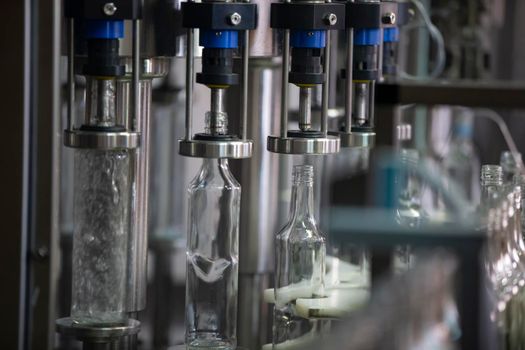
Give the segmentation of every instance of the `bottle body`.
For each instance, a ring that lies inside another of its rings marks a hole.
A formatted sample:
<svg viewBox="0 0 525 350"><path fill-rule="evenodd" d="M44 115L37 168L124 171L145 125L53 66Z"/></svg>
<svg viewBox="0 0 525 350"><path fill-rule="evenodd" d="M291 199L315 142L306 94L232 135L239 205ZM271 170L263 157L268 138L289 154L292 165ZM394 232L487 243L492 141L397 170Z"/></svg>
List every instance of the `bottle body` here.
<svg viewBox="0 0 525 350"><path fill-rule="evenodd" d="M188 188L189 200L189 233L187 247L186 317L186 344L189 349L207 348L222 349L236 349L236 331L238 268L238 243L241 188L231 173L226 159L205 159L199 173Z"/></svg>
<svg viewBox="0 0 525 350"><path fill-rule="evenodd" d="M85 324L111 324L123 322L126 316L126 293L128 245L130 221L130 202L133 184L128 175L130 170L131 154L127 151L105 151L80 149L75 151L74 233L73 241L72 288L72 302L71 317L75 322Z"/></svg>
<svg viewBox="0 0 525 350"><path fill-rule="evenodd" d="M318 298L324 296L324 281L326 250L325 239L319 230L313 214L313 168L309 166L295 166L294 171L294 181L289 221L276 237L275 302L273 336L273 346L287 342L306 340L318 335L326 326L327 321L319 320L298 311L295 301L300 298Z"/></svg>

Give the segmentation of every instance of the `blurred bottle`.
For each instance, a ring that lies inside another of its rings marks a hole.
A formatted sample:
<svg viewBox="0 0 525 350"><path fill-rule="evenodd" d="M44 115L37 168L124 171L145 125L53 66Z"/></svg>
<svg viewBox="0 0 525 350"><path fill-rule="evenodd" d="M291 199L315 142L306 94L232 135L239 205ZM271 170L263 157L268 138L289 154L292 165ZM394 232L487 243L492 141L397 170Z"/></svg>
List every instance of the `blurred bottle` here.
<svg viewBox="0 0 525 350"><path fill-rule="evenodd" d="M443 159L443 166L449 177L457 183L465 192L466 198L471 202L473 206L478 202L479 196L479 184L477 175L479 170L480 164L479 158L476 152L472 141L473 131L473 117L467 113L468 110L463 108L459 110L461 114L457 115L453 123L451 144Z"/></svg>
<svg viewBox="0 0 525 350"><path fill-rule="evenodd" d="M514 179L519 173L519 166L518 162L522 164L522 156L520 152L515 153L508 151L503 151L500 157L500 165L502 168L502 175L503 185L507 191L512 191L515 185Z"/></svg>
<svg viewBox="0 0 525 350"><path fill-rule="evenodd" d="M497 206L499 196L503 187L503 174L502 167L498 165L483 165L481 169L481 175L480 179L481 187L481 195L480 210L482 215L488 211L488 210Z"/></svg>
<svg viewBox="0 0 525 350"><path fill-rule="evenodd" d="M276 240L275 301L273 333L273 347L286 342L290 345L319 335L327 321L315 320L303 315L298 315L295 301L300 298L324 297L325 254L326 255L325 239L319 230L314 215L313 180L313 167L304 165L294 166L293 173L293 182L290 215L290 220L278 234Z"/></svg>
<svg viewBox="0 0 525 350"><path fill-rule="evenodd" d="M238 281L238 245L241 187L230 172L227 159L205 159L199 173L189 186L189 233L187 253L186 316L186 344L188 349L210 348L227 350L236 348L236 328Z"/></svg>

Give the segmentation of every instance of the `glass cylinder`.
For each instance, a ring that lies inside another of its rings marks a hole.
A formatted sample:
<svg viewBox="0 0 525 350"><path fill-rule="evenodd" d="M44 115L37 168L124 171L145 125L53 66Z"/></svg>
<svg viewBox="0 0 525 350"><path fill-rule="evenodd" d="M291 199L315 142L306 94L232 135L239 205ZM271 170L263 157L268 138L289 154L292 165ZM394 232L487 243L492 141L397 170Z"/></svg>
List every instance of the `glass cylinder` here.
<svg viewBox="0 0 525 350"><path fill-rule="evenodd" d="M238 284L238 245L241 187L231 173L226 159L205 159L199 173L188 187L189 201L189 233L187 251L186 314L186 344L189 349L211 348L216 349L236 349L237 300Z"/></svg>
<svg viewBox="0 0 525 350"><path fill-rule="evenodd" d="M310 318L298 314L295 305L296 298L312 298L324 296L324 279L326 250L324 237L318 228L314 213L313 182L313 166L294 166L293 173L293 183L289 222L284 227L276 236L275 300L273 335L273 344L274 348L279 344L318 335L323 328L326 321Z"/></svg>
<svg viewBox="0 0 525 350"><path fill-rule="evenodd" d="M111 324L123 322L126 318L126 289L128 257L128 239L130 224L130 202L134 183L129 177L131 152L116 150L109 151L78 149L75 152L74 230L73 245L72 288L72 301L71 316L75 322L85 324Z"/></svg>

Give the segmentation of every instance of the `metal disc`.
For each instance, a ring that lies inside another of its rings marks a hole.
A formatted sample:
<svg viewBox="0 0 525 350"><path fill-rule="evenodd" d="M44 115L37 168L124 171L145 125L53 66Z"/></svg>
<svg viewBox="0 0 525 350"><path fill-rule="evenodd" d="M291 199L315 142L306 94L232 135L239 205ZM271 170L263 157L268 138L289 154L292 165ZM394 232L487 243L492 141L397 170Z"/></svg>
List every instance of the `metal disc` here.
<svg viewBox="0 0 525 350"><path fill-rule="evenodd" d="M140 143L140 133L132 132L102 132L73 130L75 131L65 130L64 133L64 143L65 147L88 149L110 150L123 149L134 149L139 147Z"/></svg>
<svg viewBox="0 0 525 350"><path fill-rule="evenodd" d="M275 153L288 154L310 154L317 155L338 153L340 148L340 139L336 136L328 136L325 138L284 138L273 136L268 137L267 147L268 151Z"/></svg>
<svg viewBox="0 0 525 350"><path fill-rule="evenodd" d="M190 140L179 140L179 154L185 156L201 158L225 158L238 159L249 158L252 156L253 142L249 140L221 141Z"/></svg>
<svg viewBox="0 0 525 350"><path fill-rule="evenodd" d="M329 134L339 136L341 140L341 147L346 148L372 148L375 146L376 134L375 132L361 132L345 133L335 132Z"/></svg>

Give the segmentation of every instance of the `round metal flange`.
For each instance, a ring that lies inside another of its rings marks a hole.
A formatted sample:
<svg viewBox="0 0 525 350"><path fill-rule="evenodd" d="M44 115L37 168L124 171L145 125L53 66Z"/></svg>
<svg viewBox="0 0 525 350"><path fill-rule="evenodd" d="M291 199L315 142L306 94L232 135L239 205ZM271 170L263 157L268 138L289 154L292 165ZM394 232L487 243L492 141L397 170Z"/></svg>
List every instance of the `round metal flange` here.
<svg viewBox="0 0 525 350"><path fill-rule="evenodd" d="M185 156L201 158L224 158L237 159L250 158L252 155L253 141L249 140L219 141L193 140L179 140L179 154Z"/></svg>
<svg viewBox="0 0 525 350"><path fill-rule="evenodd" d="M91 131L69 130L64 130L64 144L66 147L86 149L111 150L126 149L134 149L140 147L140 133L134 132L105 132Z"/></svg>
<svg viewBox="0 0 525 350"><path fill-rule="evenodd" d="M376 134L375 132L353 132L351 133L337 132L330 133L330 134L339 136L341 140L341 147L346 148L372 148L375 146Z"/></svg>
<svg viewBox="0 0 525 350"><path fill-rule="evenodd" d="M126 336L139 333L140 327L140 322L133 319L128 319L126 323L113 325L86 325L77 323L68 317L59 319L56 322L56 331L64 335L74 337L82 341L98 342L111 341Z"/></svg>
<svg viewBox="0 0 525 350"><path fill-rule="evenodd" d="M275 136L269 136L267 143L267 150L274 153L289 154L310 154L314 155L331 154L339 152L340 146L340 141L339 137L330 135L324 138L283 138Z"/></svg>

